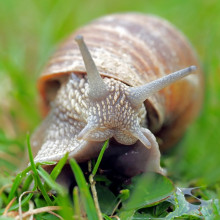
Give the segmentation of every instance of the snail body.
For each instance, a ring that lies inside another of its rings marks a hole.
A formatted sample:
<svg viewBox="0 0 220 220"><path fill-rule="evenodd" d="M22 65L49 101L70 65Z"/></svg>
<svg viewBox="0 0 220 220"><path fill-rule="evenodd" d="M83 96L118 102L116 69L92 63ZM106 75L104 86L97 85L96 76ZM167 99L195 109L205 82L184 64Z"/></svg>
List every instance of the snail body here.
<svg viewBox="0 0 220 220"><path fill-rule="evenodd" d="M157 17L133 13L115 14L98 19L73 33L58 49L50 60L39 80L38 87L43 100L43 112L48 115L32 136L32 147L35 154L35 161L57 161L63 157L65 153L69 151L69 157L73 157L79 162L86 161L97 156L105 140L111 139L107 154L108 158L114 158L112 163L126 175L131 176L141 172L152 171L163 173L163 169L160 166L160 152L156 136L160 141L161 150L168 148L178 141L189 124L197 114L201 105L202 97L202 73L194 51L182 34L167 22Z"/></svg>

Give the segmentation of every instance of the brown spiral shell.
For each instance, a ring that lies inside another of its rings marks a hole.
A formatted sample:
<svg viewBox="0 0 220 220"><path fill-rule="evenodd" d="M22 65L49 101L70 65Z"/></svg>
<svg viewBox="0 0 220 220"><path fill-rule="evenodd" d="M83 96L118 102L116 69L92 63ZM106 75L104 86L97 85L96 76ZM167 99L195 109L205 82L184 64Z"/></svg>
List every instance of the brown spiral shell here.
<svg viewBox="0 0 220 220"><path fill-rule="evenodd" d="M148 126L156 135L159 139L160 147L164 149L175 144L185 130L190 121L196 116L200 108L202 100L202 72L199 63L192 47L183 35L174 27L166 21L155 16L135 13L128 13L124 14L114 14L100 18L79 29L67 38L60 46L50 60L39 79L38 86L41 95L43 99L43 108L46 113L49 108L49 102L53 99L60 84L72 72L80 74L85 74L85 67L78 48L74 40L75 36L79 34L84 36L92 56L101 75L119 80L130 86L139 86L170 73L195 64L198 68L197 72L163 89L145 101L147 112L148 122Z"/></svg>

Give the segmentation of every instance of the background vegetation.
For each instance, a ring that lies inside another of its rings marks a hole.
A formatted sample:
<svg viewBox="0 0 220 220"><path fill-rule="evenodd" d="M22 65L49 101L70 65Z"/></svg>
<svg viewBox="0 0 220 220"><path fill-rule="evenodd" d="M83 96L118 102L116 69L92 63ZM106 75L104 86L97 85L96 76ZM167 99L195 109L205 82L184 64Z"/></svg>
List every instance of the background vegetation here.
<svg viewBox="0 0 220 220"><path fill-rule="evenodd" d="M22 160L25 147L26 135L28 131L32 132L41 119L38 107L39 99L36 88L36 82L41 70L59 42L78 27L85 24L93 19L109 13L132 11L155 14L167 19L181 30L187 36L198 53L205 75L205 91L203 108L198 118L189 129L183 139L173 151L162 158L170 176L178 186L187 186L191 184L199 186L207 185L219 193L220 171L220 133L219 129L220 117L220 21L220 2L216 0L165 0L137 0L133 1L121 0L104 1L100 0L32 0L22 0L18 1L10 0L0 0L0 168L1 172L0 179L0 185L4 184L4 178L3 171L9 172L15 171Z"/></svg>

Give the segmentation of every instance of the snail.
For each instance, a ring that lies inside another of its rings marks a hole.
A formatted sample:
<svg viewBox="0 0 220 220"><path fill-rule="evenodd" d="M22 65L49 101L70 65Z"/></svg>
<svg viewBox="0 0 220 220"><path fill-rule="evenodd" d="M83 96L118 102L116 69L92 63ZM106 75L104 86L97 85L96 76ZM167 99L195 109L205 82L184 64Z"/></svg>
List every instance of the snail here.
<svg viewBox="0 0 220 220"><path fill-rule="evenodd" d="M110 139L109 146L103 159L110 161L112 167L127 176L133 176L143 172L151 171L165 174L160 165L160 151L164 151L174 145L181 137L190 123L198 113L202 100L202 72L198 60L192 47L181 33L168 22L156 16L137 13L123 13L104 16L77 30L64 41L49 61L39 79L38 84L39 91L42 98L42 109L46 117L40 126L35 131L31 139L31 143L35 158L35 162L50 161L59 161L68 152L69 158L74 157L79 163L97 157L105 140Z"/></svg>

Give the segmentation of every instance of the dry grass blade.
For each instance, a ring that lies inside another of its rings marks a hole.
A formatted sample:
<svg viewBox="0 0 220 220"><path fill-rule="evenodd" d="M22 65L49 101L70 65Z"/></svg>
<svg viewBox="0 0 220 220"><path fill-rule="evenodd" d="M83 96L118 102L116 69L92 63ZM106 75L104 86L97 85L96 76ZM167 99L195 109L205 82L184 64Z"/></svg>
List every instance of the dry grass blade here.
<svg viewBox="0 0 220 220"><path fill-rule="evenodd" d="M64 220L61 216L56 213L52 211L49 211L47 212L53 215L62 220Z"/></svg>
<svg viewBox="0 0 220 220"><path fill-rule="evenodd" d="M8 204L5 209L4 214L3 212L3 216L7 216L8 211L16 199L16 197L14 197Z"/></svg>
<svg viewBox="0 0 220 220"><path fill-rule="evenodd" d="M123 201L120 199L113 210L111 214L112 217L116 211L121 203Z"/></svg>
<svg viewBox="0 0 220 220"><path fill-rule="evenodd" d="M93 196L95 206L99 219L100 220L104 219L102 217L102 215L101 210L99 204L97 193L95 186L95 182L93 178L93 174L92 173L89 177L89 180L91 185L91 189Z"/></svg>
<svg viewBox="0 0 220 220"><path fill-rule="evenodd" d="M51 211L52 211L60 210L62 208L59 206L47 206L45 207L38 208L36 209L30 210L22 214L21 217L22 219L27 217L33 215L45 212L50 212L52 215ZM20 218L20 216L16 216L15 220L19 220Z"/></svg>
<svg viewBox="0 0 220 220"><path fill-rule="evenodd" d="M22 193L19 198L19 212L20 220L22 220L22 206L21 205L22 197L27 194L32 193L39 193L36 191L26 191Z"/></svg>
<svg viewBox="0 0 220 220"><path fill-rule="evenodd" d="M34 204L30 199L29 204L29 211L34 210ZM29 218L29 220L33 220L34 219L32 214Z"/></svg>
<svg viewBox="0 0 220 220"><path fill-rule="evenodd" d="M74 175L78 186L79 188L80 194L82 197L83 206L85 207L85 210L88 217L88 219L99 219L98 214L97 214L94 202L89 190L88 185L86 181L83 173L76 161L72 158L69 162Z"/></svg>

